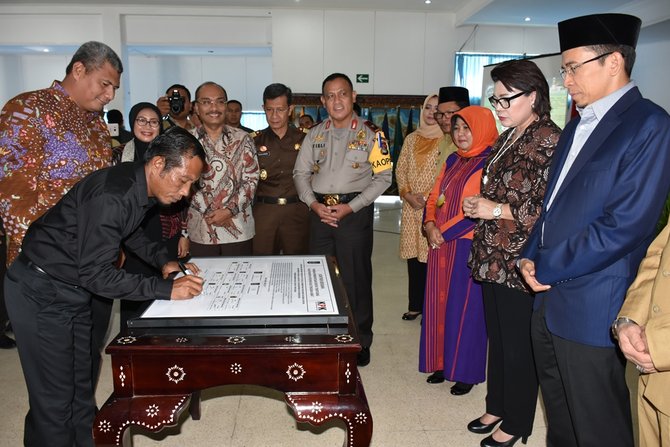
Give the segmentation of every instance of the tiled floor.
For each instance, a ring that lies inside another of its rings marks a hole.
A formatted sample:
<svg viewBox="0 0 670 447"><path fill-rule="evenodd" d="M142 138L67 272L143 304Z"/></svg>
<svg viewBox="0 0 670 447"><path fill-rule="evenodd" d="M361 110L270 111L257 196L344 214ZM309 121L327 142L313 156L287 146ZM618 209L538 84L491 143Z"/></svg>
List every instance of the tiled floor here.
<svg viewBox="0 0 670 447"><path fill-rule="evenodd" d="M425 382L426 375L417 371L420 319L408 322L399 318L406 309L406 264L398 258L399 202L393 200L386 203L378 203L375 218L375 242L374 249L375 339L372 349L372 363L360 370L374 420L373 447L452 447L478 446L482 436L469 433L465 427L467 422L479 416L484 410L485 384L477 386L468 395L456 397L449 393L450 382L432 386ZM168 447L199 446L226 447L341 446L344 441L344 428L336 423L318 428L296 423L285 404L281 393L260 387L246 386L228 386L209 390L203 394L201 421L193 421L184 412L180 426L147 436L134 429L133 439L135 447L154 446ZM0 350L0 406L3 415L0 419L0 447L16 447L22 445L23 419L27 409L27 397L16 350ZM527 445L531 447L545 446L546 425L542 406L538 404L534 432ZM106 357L97 396L101 404L112 391L109 361ZM112 326L118 329L118 315Z"/></svg>

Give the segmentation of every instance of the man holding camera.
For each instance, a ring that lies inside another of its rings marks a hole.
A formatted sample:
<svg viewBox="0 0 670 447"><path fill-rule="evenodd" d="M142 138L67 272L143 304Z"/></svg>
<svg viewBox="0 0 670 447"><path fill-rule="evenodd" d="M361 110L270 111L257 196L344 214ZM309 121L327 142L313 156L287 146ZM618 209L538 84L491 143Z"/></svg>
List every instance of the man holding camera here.
<svg viewBox="0 0 670 447"><path fill-rule="evenodd" d="M160 111L163 118L163 129L166 130L171 127L176 125L190 131L194 129L195 125L189 120L192 105L190 91L184 85L178 84L174 84L166 90L166 94L158 99L156 104Z"/></svg>

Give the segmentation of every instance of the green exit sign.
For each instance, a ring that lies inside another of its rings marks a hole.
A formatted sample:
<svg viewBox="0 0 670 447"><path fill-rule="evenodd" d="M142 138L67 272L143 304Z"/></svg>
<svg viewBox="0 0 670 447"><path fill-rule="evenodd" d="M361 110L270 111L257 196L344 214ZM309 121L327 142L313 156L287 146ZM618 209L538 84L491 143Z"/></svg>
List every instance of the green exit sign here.
<svg viewBox="0 0 670 447"><path fill-rule="evenodd" d="M369 74L356 74L356 83L369 83Z"/></svg>

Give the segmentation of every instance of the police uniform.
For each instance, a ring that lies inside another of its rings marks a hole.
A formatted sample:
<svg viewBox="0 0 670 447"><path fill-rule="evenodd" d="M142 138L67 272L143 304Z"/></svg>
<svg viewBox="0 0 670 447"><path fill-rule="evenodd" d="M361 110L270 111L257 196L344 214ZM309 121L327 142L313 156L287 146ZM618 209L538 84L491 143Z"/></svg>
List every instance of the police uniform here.
<svg viewBox="0 0 670 447"><path fill-rule="evenodd" d="M354 212L341 219L336 228L321 222L316 213L310 213L310 254L335 255L357 326L362 347L369 347L372 342L373 309L372 304L372 264L374 200L382 194L391 184L392 174L388 145L383 133L370 122L365 121L354 115L347 128L336 129L330 119L317 124L310 129L303 143L294 168L294 181L301 200L308 205L316 201L329 205L347 202Z"/></svg>
<svg viewBox="0 0 670 447"><path fill-rule="evenodd" d="M292 176L293 168L306 132L289 125L285 135L281 139L270 127L250 134L254 141L260 170L259 180L253 210L256 229L253 241L253 255L276 255L281 253L289 255L307 254L309 238L309 209L299 199Z"/></svg>

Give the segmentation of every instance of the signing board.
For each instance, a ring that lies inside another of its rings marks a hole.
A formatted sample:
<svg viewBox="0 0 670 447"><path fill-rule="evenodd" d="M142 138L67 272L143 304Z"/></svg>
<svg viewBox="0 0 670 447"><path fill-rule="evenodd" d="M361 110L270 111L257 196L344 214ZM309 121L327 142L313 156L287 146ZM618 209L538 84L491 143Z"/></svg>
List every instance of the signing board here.
<svg viewBox="0 0 670 447"><path fill-rule="evenodd" d="M201 269L200 275L204 280L203 293L190 300L179 301L157 300L138 318L128 321L129 328L150 327L233 327L282 328L303 326L314 328L326 325L347 325L346 300L341 299L344 293L331 262L324 256L255 256L242 257L195 258L191 260Z"/></svg>

